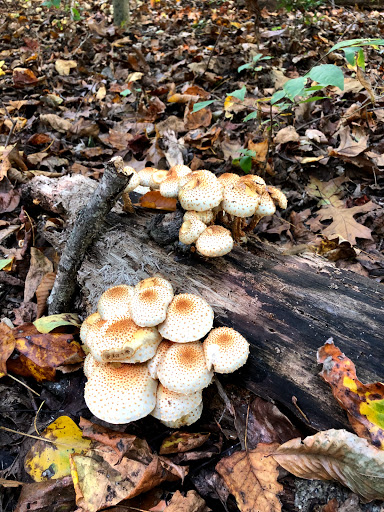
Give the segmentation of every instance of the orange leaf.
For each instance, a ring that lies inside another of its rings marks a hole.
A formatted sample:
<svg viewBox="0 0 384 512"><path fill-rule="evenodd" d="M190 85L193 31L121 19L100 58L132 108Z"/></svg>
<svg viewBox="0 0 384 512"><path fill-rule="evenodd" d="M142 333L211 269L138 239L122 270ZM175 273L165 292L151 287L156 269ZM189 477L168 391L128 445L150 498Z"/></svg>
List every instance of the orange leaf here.
<svg viewBox="0 0 384 512"><path fill-rule="evenodd" d="M146 208L161 210L168 211L175 211L177 202L176 198L167 198L162 196L158 190L148 192L140 198L139 202L139 206Z"/></svg>
<svg viewBox="0 0 384 512"><path fill-rule="evenodd" d="M46 302L51 290L52 290L56 275L56 272L47 272L43 277L40 283L35 292L37 300L37 319L41 317L44 312L46 306Z"/></svg>
<svg viewBox="0 0 384 512"><path fill-rule="evenodd" d="M37 77L35 75L32 70L25 68L15 68L13 71L13 80L15 87L20 88L27 86L35 85L38 81Z"/></svg>
<svg viewBox="0 0 384 512"><path fill-rule="evenodd" d="M0 377L1 377L7 374L6 362L11 355L14 350L15 346L15 339L13 334L13 330L7 325L1 321L0 326Z"/></svg>

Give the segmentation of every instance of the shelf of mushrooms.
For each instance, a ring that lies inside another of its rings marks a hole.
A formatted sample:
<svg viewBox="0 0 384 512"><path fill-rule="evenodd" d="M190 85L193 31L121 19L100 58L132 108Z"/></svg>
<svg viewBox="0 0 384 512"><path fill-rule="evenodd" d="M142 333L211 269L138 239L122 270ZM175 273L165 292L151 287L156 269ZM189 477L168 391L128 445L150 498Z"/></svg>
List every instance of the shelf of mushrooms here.
<svg viewBox="0 0 384 512"><path fill-rule="evenodd" d="M96 312L87 317L81 326L80 337L88 352L84 365L84 372L87 378L85 389L85 400L89 409L97 418L113 424L125 424L142 418L150 414L169 427L178 428L192 424L200 418L203 409L202 390L211 383L214 373L232 373L246 363L249 353L249 344L243 336L232 328L225 327L213 328L214 313L210 305L200 296L187 293L174 295L173 288L170 282L161 277L154 277L140 281L136 286L120 285L108 289L100 297Z"/></svg>
<svg viewBox="0 0 384 512"><path fill-rule="evenodd" d="M218 177L213 173L207 170L201 170L193 171L185 165L176 165L168 171L147 167L138 172L136 179L132 183L158 190L163 197L178 198L181 207L186 211L179 233L179 241L185 244L195 244L197 252L206 257L216 257L225 255L231 251L235 241L247 240L245 231L252 231L263 217L275 214L277 204L282 209L287 208L287 199L283 192L275 187L267 185L260 176L254 175L239 176L233 173L225 173Z"/></svg>

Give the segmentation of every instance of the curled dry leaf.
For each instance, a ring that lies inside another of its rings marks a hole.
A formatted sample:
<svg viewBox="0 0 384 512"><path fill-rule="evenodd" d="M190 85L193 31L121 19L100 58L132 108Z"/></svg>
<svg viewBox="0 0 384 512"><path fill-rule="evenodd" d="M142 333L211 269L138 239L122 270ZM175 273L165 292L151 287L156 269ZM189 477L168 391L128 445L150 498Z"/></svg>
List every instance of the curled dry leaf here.
<svg viewBox="0 0 384 512"><path fill-rule="evenodd" d="M200 447L207 441L210 436L210 433L198 433L178 432L174 432L172 435L163 440L159 453L163 455L175 453L183 453Z"/></svg>
<svg viewBox="0 0 384 512"><path fill-rule="evenodd" d="M347 411L349 420L353 428L358 435L369 440L379 448L384 449L384 417L383 413L384 395L384 384L380 382L373 383L365 385L357 378L355 364L334 345L332 340L328 340L326 344L319 349L317 355L317 362L323 365L323 369L320 374L325 381L331 386L333 394L340 405Z"/></svg>
<svg viewBox="0 0 384 512"><path fill-rule="evenodd" d="M58 131L61 133L66 133L71 129L72 125L72 123L68 120L61 117L55 114L41 114L40 116L40 120L42 123L49 124L53 129Z"/></svg>
<svg viewBox="0 0 384 512"><path fill-rule="evenodd" d="M60 76L66 76L70 74L71 69L76 68L77 66L77 62L72 60L68 60L58 59L55 63L55 68L56 70Z"/></svg>
<svg viewBox="0 0 384 512"><path fill-rule="evenodd" d="M158 190L153 190L155 191L150 191L140 197L139 202L139 206L144 208L161 210L168 211L175 211L176 209L177 200L174 198L167 198L162 196Z"/></svg>
<svg viewBox="0 0 384 512"><path fill-rule="evenodd" d="M67 476L60 479L37 483L24 484L16 507L15 512L52 512L53 503L55 503L55 510L59 510L63 512L70 512L75 510L75 494L71 477Z"/></svg>
<svg viewBox="0 0 384 512"><path fill-rule="evenodd" d="M190 490L185 497L178 491L174 494L170 503L164 510L164 512L209 512L212 510L207 507L205 501L200 497L196 491Z"/></svg>
<svg viewBox="0 0 384 512"><path fill-rule="evenodd" d="M40 318L44 312L46 307L46 302L52 289L55 280L56 274L55 272L49 272L44 275L39 284L36 290L37 307L37 318Z"/></svg>
<svg viewBox="0 0 384 512"><path fill-rule="evenodd" d="M15 68L12 75L15 88L21 88L34 85L38 82L38 78L36 76L33 71L27 68Z"/></svg>
<svg viewBox="0 0 384 512"><path fill-rule="evenodd" d="M7 370L6 363L9 358L13 352L15 347L16 341L13 334L13 330L9 326L2 322L0 324L0 378L7 374Z"/></svg>
<svg viewBox="0 0 384 512"><path fill-rule="evenodd" d="M298 142L300 139L300 137L293 126L288 126L286 127L281 129L276 135L274 139L274 143L277 144L282 144L290 142Z"/></svg>
<svg viewBox="0 0 384 512"><path fill-rule="evenodd" d="M239 451L228 457L223 459L216 465L216 469L223 478L231 493L235 496L237 504L241 512L281 512L281 504L276 495L283 490L282 485L277 482L278 472L276 461L269 455L275 452L278 444L264 444L260 443L255 450L247 451Z"/></svg>
<svg viewBox="0 0 384 512"><path fill-rule="evenodd" d="M31 256L30 265L26 279L25 283L24 296L24 302L30 301L33 297L45 274L53 272L53 265L51 261L38 249L32 246L30 252Z"/></svg>
<svg viewBox="0 0 384 512"><path fill-rule="evenodd" d="M48 333L52 331L58 327L66 326L70 326L78 328L81 326L81 322L77 314L71 313L61 313L61 314L46 316L48 317L43 317L37 320L33 323L40 333Z"/></svg>
<svg viewBox="0 0 384 512"><path fill-rule="evenodd" d="M300 478L324 480L336 480L367 501L378 499L384 499L384 452L369 444L367 440L360 438L345 430L333 430L324 431L302 440L298 438L289 441L278 448L273 457L283 468Z"/></svg>

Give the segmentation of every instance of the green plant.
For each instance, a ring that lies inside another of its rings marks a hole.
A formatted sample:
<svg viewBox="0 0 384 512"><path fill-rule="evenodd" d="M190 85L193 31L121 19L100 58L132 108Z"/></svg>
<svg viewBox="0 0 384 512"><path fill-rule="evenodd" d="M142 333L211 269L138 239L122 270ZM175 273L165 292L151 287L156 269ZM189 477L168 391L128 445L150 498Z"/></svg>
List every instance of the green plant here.
<svg viewBox="0 0 384 512"><path fill-rule="evenodd" d="M263 54L259 53L253 57L253 58L251 62L245 64L238 67L237 71L240 72L246 69L251 69L255 72L262 70L262 66L258 66L257 64L259 61L268 60L272 58L273 57L267 56L263 56Z"/></svg>
<svg viewBox="0 0 384 512"><path fill-rule="evenodd" d="M299 11L303 12L303 13L309 9L315 9L323 3L323 0L279 0L278 5L280 8L284 8L288 11Z"/></svg>

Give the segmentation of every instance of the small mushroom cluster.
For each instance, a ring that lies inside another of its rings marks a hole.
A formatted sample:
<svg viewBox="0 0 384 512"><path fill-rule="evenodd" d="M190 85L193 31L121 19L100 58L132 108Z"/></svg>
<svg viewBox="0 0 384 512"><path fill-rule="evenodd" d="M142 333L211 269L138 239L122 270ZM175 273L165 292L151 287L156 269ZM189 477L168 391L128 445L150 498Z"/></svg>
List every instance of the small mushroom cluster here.
<svg viewBox="0 0 384 512"><path fill-rule="evenodd" d="M152 277L139 282L136 286L120 285L110 288L101 295L96 312L86 318L81 327L80 338L89 351L84 364L84 372L88 380L85 386L85 400L88 407L95 416L105 421L116 424L134 421L150 414L169 427L176 428L194 423L202 414L202 390L211 383L214 371L220 373L231 373L246 363L249 352L249 344L243 336L232 328L222 327L212 329L214 313L210 305L202 298L193 294L174 294L171 283L160 277Z"/></svg>
<svg viewBox="0 0 384 512"><path fill-rule="evenodd" d="M238 241L245 237L244 229L250 231L254 229L262 217L274 214L276 210L276 204L284 210L287 206L287 198L280 190L272 186L267 186L264 180L256 175L247 175L242 177L232 173L225 173L218 177L208 170L193 171L185 165L176 165L168 171L148 167L138 172L134 182L160 192L163 197L169 197L178 198L181 206L186 211L179 233L179 241L188 245L194 243L198 252L204 256L211 257L222 256L232 251L234 240ZM250 219L247 225L246 218Z"/></svg>

